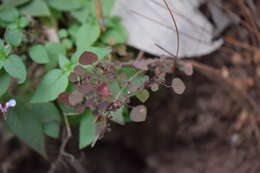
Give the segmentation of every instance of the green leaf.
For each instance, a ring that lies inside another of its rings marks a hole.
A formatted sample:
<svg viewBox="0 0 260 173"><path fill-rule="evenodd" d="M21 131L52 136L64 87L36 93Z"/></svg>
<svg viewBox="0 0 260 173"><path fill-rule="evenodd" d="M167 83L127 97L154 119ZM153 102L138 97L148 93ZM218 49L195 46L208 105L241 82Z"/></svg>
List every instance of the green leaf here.
<svg viewBox="0 0 260 173"><path fill-rule="evenodd" d="M14 47L18 47L21 43L22 42L23 34L20 30L14 29L7 29L5 33L5 38L8 43L12 46Z"/></svg>
<svg viewBox="0 0 260 173"><path fill-rule="evenodd" d="M6 92L9 86L10 82L10 76L9 75L5 73L5 74L0 75L0 97Z"/></svg>
<svg viewBox="0 0 260 173"><path fill-rule="evenodd" d="M60 129L60 124L57 122L52 122L45 124L43 128L44 128L44 131L46 135L53 138L57 138L59 137Z"/></svg>
<svg viewBox="0 0 260 173"><path fill-rule="evenodd" d="M80 27L79 25L75 24L74 24L70 26L68 30L69 34L73 41L76 41L77 34Z"/></svg>
<svg viewBox="0 0 260 173"><path fill-rule="evenodd" d="M17 24L19 26L16 26L20 29L22 29L29 25L30 23L29 19L26 17L22 16L18 19Z"/></svg>
<svg viewBox="0 0 260 173"><path fill-rule="evenodd" d="M122 108L124 107L120 108L113 112L111 112L112 118L113 121L121 125L124 125L125 123L123 113L124 108Z"/></svg>
<svg viewBox="0 0 260 173"><path fill-rule="evenodd" d="M61 117L59 112L56 107L53 103L46 103L42 104L32 104L33 108L33 111L34 109L36 114L37 112L37 117L42 124L44 132L47 135L54 138L58 138L60 129Z"/></svg>
<svg viewBox="0 0 260 173"><path fill-rule="evenodd" d="M92 143L96 138L96 124L94 122L95 118L93 114L92 116L91 110L88 109L84 115L82 115L82 120L81 118L80 124L79 145L80 149L82 149L86 147Z"/></svg>
<svg viewBox="0 0 260 173"><path fill-rule="evenodd" d="M64 39L63 41L62 39L62 44L66 50L71 50L71 49L73 46L73 41L70 39Z"/></svg>
<svg viewBox="0 0 260 173"><path fill-rule="evenodd" d="M63 73L62 70L58 69L54 69L50 71L43 77L43 78L38 87L33 97L32 98L31 103L42 103L51 101L56 99L60 93L64 92L67 87L68 83L68 77L69 73Z"/></svg>
<svg viewBox="0 0 260 173"><path fill-rule="evenodd" d="M43 129L41 123L37 117L38 113L42 111L43 110L35 110L31 107L26 105L22 102L18 103L15 109L10 109L10 112L8 113L6 123L9 129L18 137L29 145L40 154L46 158L47 157L45 148L44 135Z"/></svg>
<svg viewBox="0 0 260 173"><path fill-rule="evenodd" d="M71 11L71 15L77 20L81 23L83 23L87 22L91 15L91 13L89 9L87 8L82 8L77 10Z"/></svg>
<svg viewBox="0 0 260 173"><path fill-rule="evenodd" d="M4 61L2 60L0 60L0 70L1 70L4 64Z"/></svg>
<svg viewBox="0 0 260 173"><path fill-rule="evenodd" d="M83 48L77 49L77 50L73 55L71 59L72 62L77 63L78 63L80 55L84 52L87 51L92 52L96 54L97 54L97 55L99 59L97 60L101 60L111 52L111 49L107 48L90 47L85 47L87 48Z"/></svg>
<svg viewBox="0 0 260 173"><path fill-rule="evenodd" d="M51 14L49 9L45 1L43 0L32 0L31 2L26 4L20 8L20 10L21 12L31 16L37 17L50 16L50 14Z"/></svg>
<svg viewBox="0 0 260 173"><path fill-rule="evenodd" d="M82 25L79 30L77 34L76 43L77 48L85 48L92 45L99 37L100 33L100 27L97 21L92 21L94 22L89 22Z"/></svg>
<svg viewBox="0 0 260 173"><path fill-rule="evenodd" d="M47 49L48 56L50 60L50 61L47 65L47 69L51 69L57 66L59 56L62 55L66 56L66 51L62 44L61 43L51 42L47 42L45 45L46 51Z"/></svg>
<svg viewBox="0 0 260 173"><path fill-rule="evenodd" d="M67 38L68 37L68 33L66 29L60 29L58 32L58 34L59 38L64 39L62 38Z"/></svg>
<svg viewBox="0 0 260 173"><path fill-rule="evenodd" d="M59 65L61 69L65 69L67 64L68 66L70 63L69 59L62 55L60 55L59 58Z"/></svg>
<svg viewBox="0 0 260 173"><path fill-rule="evenodd" d="M55 8L55 9L63 11L67 11L74 10L81 7L81 1L79 0L48 0L49 3L51 7Z"/></svg>
<svg viewBox="0 0 260 173"><path fill-rule="evenodd" d="M109 16L112 9L113 9L115 0L100 0L101 5L103 13L104 16L107 17ZM91 12L95 15L96 13L95 1L90 1L91 3L89 4Z"/></svg>
<svg viewBox="0 0 260 173"><path fill-rule="evenodd" d="M19 57L16 55L10 55L7 60L4 61L4 68L7 73L11 76L15 78L19 79L19 83L23 83L25 81L26 77L26 68L20 57Z"/></svg>
<svg viewBox="0 0 260 173"><path fill-rule="evenodd" d="M115 0L101 0L101 4L104 16L109 16L110 13L114 6Z"/></svg>
<svg viewBox="0 0 260 173"><path fill-rule="evenodd" d="M7 120L6 122L11 131L12 131L20 138L28 144L40 154L46 157L45 145L44 134L46 134L51 137L58 138L59 134L61 119L59 112L54 104L50 103L40 104L30 104L24 101L17 101L17 106L9 111L11 112L7 114Z"/></svg>
<svg viewBox="0 0 260 173"><path fill-rule="evenodd" d="M2 68L4 60L8 57L8 55L10 52L10 48L5 48L3 41L0 39L0 70Z"/></svg>
<svg viewBox="0 0 260 173"><path fill-rule="evenodd" d="M135 94L136 96L141 102L145 103L148 99L150 96L149 92L145 89L139 91Z"/></svg>
<svg viewBox="0 0 260 173"><path fill-rule="evenodd" d="M6 22L12 22L17 21L15 20L19 17L19 13L17 9L15 8L2 8L4 9L0 9L0 20Z"/></svg>
<svg viewBox="0 0 260 173"><path fill-rule="evenodd" d="M117 24L114 28L109 30L103 34L101 38L102 42L107 43L105 44L113 45L125 43L127 40L127 32L125 28L121 25Z"/></svg>
<svg viewBox="0 0 260 173"><path fill-rule="evenodd" d="M112 93L113 97L116 97L118 93L119 93L121 89L119 84L115 79L113 82L112 80L110 84L109 85L109 89Z"/></svg>
<svg viewBox="0 0 260 173"><path fill-rule="evenodd" d="M45 64L49 62L49 60L47 52L44 46L37 44L39 45L35 45L29 49L29 54L33 61L34 61L39 64Z"/></svg>
<svg viewBox="0 0 260 173"><path fill-rule="evenodd" d="M15 7L26 3L27 2L31 1L29 0L3 0L3 4L2 5L4 8Z"/></svg>

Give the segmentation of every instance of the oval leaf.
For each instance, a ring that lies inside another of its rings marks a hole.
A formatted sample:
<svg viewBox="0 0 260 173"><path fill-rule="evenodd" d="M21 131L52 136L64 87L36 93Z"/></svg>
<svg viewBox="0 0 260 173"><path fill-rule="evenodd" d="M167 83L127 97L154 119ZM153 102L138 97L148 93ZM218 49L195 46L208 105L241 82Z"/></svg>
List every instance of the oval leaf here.
<svg viewBox="0 0 260 173"><path fill-rule="evenodd" d="M99 25L97 21L93 22L89 22L82 25L77 34L76 42L77 48L85 48L92 45L98 38L100 34L100 29Z"/></svg>
<svg viewBox="0 0 260 173"><path fill-rule="evenodd" d="M31 101L33 103L42 103L51 101L57 98L60 93L64 92L67 87L68 83L68 73L64 73L60 70L58 69L54 69L50 71L43 77L43 78L38 87Z"/></svg>
<svg viewBox="0 0 260 173"><path fill-rule="evenodd" d="M172 87L175 93L179 95L183 94L184 90L185 92L186 87L182 80L179 78L174 78L172 82Z"/></svg>
<svg viewBox="0 0 260 173"><path fill-rule="evenodd" d="M149 92L145 89L141 90L140 91L136 93L136 97L142 102L143 102L143 103L147 101L150 96Z"/></svg>
<svg viewBox="0 0 260 173"><path fill-rule="evenodd" d="M58 64L59 56L63 55L64 56L66 55L66 51L62 44L60 43L52 42L48 42L45 44L45 48L48 54L48 58L49 56L50 61L47 65L47 69L53 69Z"/></svg>
<svg viewBox="0 0 260 173"><path fill-rule="evenodd" d="M75 10L76 9L81 7L81 1L79 0L49 0L49 2L50 6L58 10L65 11Z"/></svg>
<svg viewBox="0 0 260 173"><path fill-rule="evenodd" d="M84 148L91 144L96 138L96 124L94 122L95 118L89 109L83 116L82 114L82 118L80 122L80 130L79 134L80 133L79 145L80 149Z"/></svg>
<svg viewBox="0 0 260 173"><path fill-rule="evenodd" d="M30 48L29 53L29 54L33 61L34 61L39 64L45 64L49 62L49 60L47 52L44 46L40 45L34 45L34 46Z"/></svg>
<svg viewBox="0 0 260 173"><path fill-rule="evenodd" d="M98 56L94 53L92 52L86 51L82 54L81 55L79 59L79 62L83 65L88 65L92 64L98 60Z"/></svg>
<svg viewBox="0 0 260 173"><path fill-rule="evenodd" d="M9 86L10 80L10 76L7 74L3 74L5 75L1 75L0 78L0 97L6 92Z"/></svg>
<svg viewBox="0 0 260 173"><path fill-rule="evenodd" d="M77 91L74 91L70 94L68 100L69 98L69 103L73 106L74 106L81 103L82 102L84 97L82 93L76 90Z"/></svg>
<svg viewBox="0 0 260 173"><path fill-rule="evenodd" d="M19 83L23 83L25 81L26 77L26 68L20 57L19 57L15 55L10 55L12 56L9 56L7 60L4 63L4 68L9 75L13 77L18 79L19 81Z"/></svg>
<svg viewBox="0 0 260 173"><path fill-rule="evenodd" d="M142 122L146 120L147 114L147 109L144 105L141 105L134 107L131 111L130 115L130 119L135 122Z"/></svg>
<svg viewBox="0 0 260 173"><path fill-rule="evenodd" d="M39 17L46 16L50 16L50 14L51 14L49 9L45 1L43 0L32 0L32 1L25 5L20 8L21 12L31 16Z"/></svg>
<svg viewBox="0 0 260 173"><path fill-rule="evenodd" d="M12 46L14 47L18 47L21 43L22 42L23 34L22 32L18 30L8 29L5 33L5 38L8 43Z"/></svg>

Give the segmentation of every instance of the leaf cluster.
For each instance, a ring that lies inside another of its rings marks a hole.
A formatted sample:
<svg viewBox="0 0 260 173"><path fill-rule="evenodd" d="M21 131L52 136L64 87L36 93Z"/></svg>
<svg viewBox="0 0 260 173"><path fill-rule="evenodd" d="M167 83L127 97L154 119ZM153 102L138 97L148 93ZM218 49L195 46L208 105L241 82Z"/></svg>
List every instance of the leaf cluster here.
<svg viewBox="0 0 260 173"><path fill-rule="evenodd" d="M143 104L148 100L150 91L157 91L160 85L173 88L177 94L183 93L186 85L178 78L173 79L172 84L168 85L165 79L168 73L173 73L176 67L188 75L192 74L192 67L188 64L162 59L153 59L131 60L127 62L118 61L122 55L126 55L125 45L127 38L127 31L121 24L120 18L109 15L115 0L100 0L101 7L97 6L95 0L4 0L0 7L0 92L1 102L14 97L17 101L17 106L8 113L6 123L7 127L17 136L46 158L45 141L46 136L57 138L61 137L59 128L64 125L64 119L68 117L70 125L76 125L79 129L79 148L83 148L95 143L104 136L105 132L110 129L109 123L114 122L124 125L127 121L142 122L147 119L147 109ZM139 105L132 106L130 100L134 96L140 101Z"/></svg>

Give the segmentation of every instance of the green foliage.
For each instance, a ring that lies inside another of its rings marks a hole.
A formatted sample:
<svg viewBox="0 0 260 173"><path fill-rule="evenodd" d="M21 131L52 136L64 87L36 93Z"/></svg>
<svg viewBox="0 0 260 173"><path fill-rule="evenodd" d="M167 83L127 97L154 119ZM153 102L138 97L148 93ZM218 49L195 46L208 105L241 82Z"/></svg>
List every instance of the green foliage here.
<svg viewBox="0 0 260 173"><path fill-rule="evenodd" d="M100 33L100 27L97 21L96 20L92 22L85 23L81 26L77 34L76 40L76 44L78 48L84 48L90 46L94 43L96 42L99 37Z"/></svg>
<svg viewBox="0 0 260 173"><path fill-rule="evenodd" d="M2 3L2 7L6 8L20 6L18 5L22 5L30 1L31 0L2 0L3 4Z"/></svg>
<svg viewBox="0 0 260 173"><path fill-rule="evenodd" d="M62 29L58 31L59 38L63 39L61 38L67 38L68 37L68 33L66 29Z"/></svg>
<svg viewBox="0 0 260 173"><path fill-rule="evenodd" d="M30 16L38 17L45 16L50 16L51 14L50 10L49 9L49 8L44 0L33 0L31 1L27 4L26 4L20 8L20 10L21 12L26 14Z"/></svg>
<svg viewBox="0 0 260 173"><path fill-rule="evenodd" d="M10 82L10 76L8 74L4 73L5 74L1 74L0 77L0 85L1 83L0 88L0 97L6 92L9 86Z"/></svg>
<svg viewBox="0 0 260 173"><path fill-rule="evenodd" d="M96 5L94 0L3 0L0 10L0 26L4 34L0 43L0 96L6 98L19 97L16 107L11 109L7 114L6 124L13 133L46 158L45 136L56 138L60 137L60 126L64 125L60 113L67 114L79 114L74 117L68 117L70 124L79 126L79 148L84 148L93 144L104 135L111 121L123 125L134 117L133 121L142 122L146 117L145 107L137 110L129 116L127 104L131 97L136 96L141 102L145 102L149 97L149 92L144 87L149 78L139 69L114 64L113 60L117 58L117 53L112 53L112 48L117 48L127 41L127 32L118 17L109 16L115 0L100 0L104 18L99 20L96 16ZM92 95L100 95L92 100L78 91L80 87L80 82L95 84L92 91ZM63 93L76 107L72 108L59 102L51 103L60 99ZM84 52L91 52L86 55L95 54L94 58L86 57L85 64L80 64L80 58ZM87 99L98 103L87 107L83 104L76 104L81 101L86 103ZM100 20L104 20L106 27L101 33ZM71 73L76 73L75 82L69 81ZM46 40L53 37L58 38L57 43ZM120 74L126 74L126 79L119 79ZM12 77L17 79L19 85L11 81ZM15 85L15 92L7 89ZM89 73L91 80L85 81ZM46 34L49 30L54 32ZM68 95L65 93L74 93Z"/></svg>
<svg viewBox="0 0 260 173"><path fill-rule="evenodd" d="M67 87L68 83L68 75L70 74L59 69L54 69L52 70L51 70L44 76L37 89L31 101L33 103L44 103L55 100L58 96L60 93L64 92Z"/></svg>
<svg viewBox="0 0 260 173"><path fill-rule="evenodd" d="M45 64L49 62L49 59L48 54L44 46L40 45L34 45L34 46L30 48L29 52L30 56L32 59L34 61L39 64Z"/></svg>
<svg viewBox="0 0 260 173"><path fill-rule="evenodd" d="M4 68L7 73L11 76L18 79L19 81L19 83L23 83L25 81L26 77L27 74L25 65L24 64L21 59L21 57L19 57L16 55L10 55L3 63Z"/></svg>
<svg viewBox="0 0 260 173"><path fill-rule="evenodd" d="M71 63L67 58L62 55L60 55L59 58L59 66L61 69L65 69L64 70L69 72L73 70L69 69L71 64Z"/></svg>
<svg viewBox="0 0 260 173"><path fill-rule="evenodd" d="M103 8L103 12L104 16L109 16L112 9L114 5L115 0L100 0L102 8Z"/></svg>
<svg viewBox="0 0 260 173"><path fill-rule="evenodd" d="M87 110L82 116L82 118L80 122L79 139L79 147L80 149L84 148L89 145L97 138L96 129L96 124L94 122L95 118L93 114L92 114L90 110Z"/></svg>
<svg viewBox="0 0 260 173"><path fill-rule="evenodd" d="M66 51L62 44L60 43L52 42L48 42L45 44L45 48L47 52L48 56L49 58L50 56L50 61L47 65L47 69L51 69L57 66L58 62L58 59L60 55L64 55L64 56L66 55Z"/></svg>
<svg viewBox="0 0 260 173"><path fill-rule="evenodd" d="M77 9L81 7L81 1L79 0L48 0L49 3L51 7L52 7L58 10L64 11L68 11Z"/></svg>
<svg viewBox="0 0 260 173"><path fill-rule="evenodd" d="M104 43L112 45L121 44L126 42L127 40L127 32L125 28L121 25L119 24L117 24L113 26L114 27L110 29L103 35L102 35L101 39Z"/></svg>
<svg viewBox="0 0 260 173"><path fill-rule="evenodd" d="M17 9L13 8L3 8L1 9L0 10L0 20L3 22L13 22L19 17L19 13Z"/></svg>
<svg viewBox="0 0 260 173"><path fill-rule="evenodd" d="M16 29L8 29L5 33L5 39L10 45L14 47L18 47L21 43L23 38L23 35L21 31Z"/></svg>
<svg viewBox="0 0 260 173"><path fill-rule="evenodd" d="M59 131L59 124L61 121L60 116L58 111L54 105L50 103L42 104L30 104L26 103L26 105L23 101L17 103L17 107L9 112L6 123L10 130L16 134L20 138L34 149L43 156L47 157L46 153L45 144L45 133L52 137L58 137ZM56 123L56 125L53 124Z"/></svg>
<svg viewBox="0 0 260 173"><path fill-rule="evenodd" d="M120 108L115 111L111 113L112 119L113 121L119 124L124 125L125 123L124 117L123 114L124 108L122 108L124 107Z"/></svg>
<svg viewBox="0 0 260 173"><path fill-rule="evenodd" d="M149 92L145 89L143 89L141 90L136 93L136 97L142 102L145 103L148 99L150 96Z"/></svg>

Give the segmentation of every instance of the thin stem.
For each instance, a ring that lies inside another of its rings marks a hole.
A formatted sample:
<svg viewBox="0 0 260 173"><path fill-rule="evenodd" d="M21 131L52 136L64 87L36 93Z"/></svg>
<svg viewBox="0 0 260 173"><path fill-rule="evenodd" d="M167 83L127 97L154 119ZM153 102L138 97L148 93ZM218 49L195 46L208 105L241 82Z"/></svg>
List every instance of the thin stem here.
<svg viewBox="0 0 260 173"><path fill-rule="evenodd" d="M118 100L122 93L126 88L128 85L127 83L126 83L121 90L120 90L115 98L115 100ZM140 71L136 73L127 81L130 82L143 72L144 71Z"/></svg>
<svg viewBox="0 0 260 173"><path fill-rule="evenodd" d="M165 0L162 1L165 3L165 4L171 16L172 20L173 21L176 32L177 38L177 46L176 55L178 58L179 52L179 46L180 45L179 41L180 43L179 32L175 18L172 11L171 10L171 9L167 1Z"/></svg>

